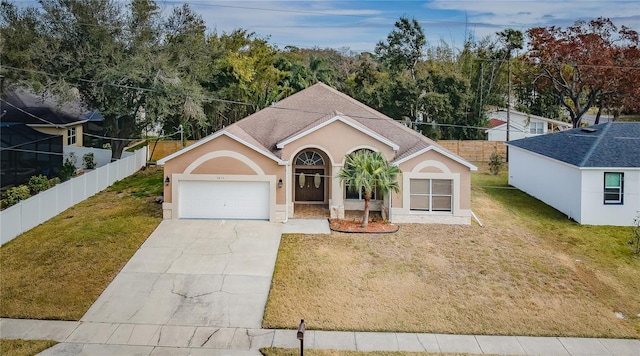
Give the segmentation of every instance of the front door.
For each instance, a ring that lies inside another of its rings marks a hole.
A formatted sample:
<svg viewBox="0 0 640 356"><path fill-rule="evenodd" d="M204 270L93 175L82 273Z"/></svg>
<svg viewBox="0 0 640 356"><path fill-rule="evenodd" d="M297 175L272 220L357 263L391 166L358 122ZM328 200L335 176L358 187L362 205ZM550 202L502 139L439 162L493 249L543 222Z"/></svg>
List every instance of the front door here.
<svg viewBox="0 0 640 356"><path fill-rule="evenodd" d="M324 169L303 169L299 168L295 170L295 201L302 202L324 202L324 196L325 198L324 189L325 184L324 177Z"/></svg>

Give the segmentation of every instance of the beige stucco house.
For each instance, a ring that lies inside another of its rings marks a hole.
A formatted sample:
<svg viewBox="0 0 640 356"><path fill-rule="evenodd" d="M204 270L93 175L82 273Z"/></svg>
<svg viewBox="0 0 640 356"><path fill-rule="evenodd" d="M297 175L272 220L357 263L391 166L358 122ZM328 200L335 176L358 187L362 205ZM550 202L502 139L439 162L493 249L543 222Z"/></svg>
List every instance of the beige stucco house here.
<svg viewBox="0 0 640 356"><path fill-rule="evenodd" d="M363 205L359 192L350 192L336 176L345 162L345 156L357 150L364 149L380 152L403 172L398 179L402 191L388 195L375 194L372 201L372 210L378 210L391 222L470 224L471 217L470 194L470 171L477 170L475 166L441 147L431 140L327 85L319 83L278 102L183 149L157 162L164 167L165 180L163 209L165 219L194 218L229 219L262 219L277 222L286 221L300 205L317 204L328 207L331 218L343 218L345 210L362 210Z"/></svg>

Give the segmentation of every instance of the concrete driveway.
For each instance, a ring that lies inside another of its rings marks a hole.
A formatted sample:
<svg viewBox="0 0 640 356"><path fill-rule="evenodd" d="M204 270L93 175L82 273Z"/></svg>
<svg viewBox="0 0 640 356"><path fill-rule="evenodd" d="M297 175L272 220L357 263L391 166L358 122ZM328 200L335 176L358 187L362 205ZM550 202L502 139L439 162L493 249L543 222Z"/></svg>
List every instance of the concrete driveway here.
<svg viewBox="0 0 640 356"><path fill-rule="evenodd" d="M267 300L282 230L282 224L251 221L164 220L131 259L80 321L96 323L133 324L189 326L195 327L206 326L226 328L244 328L259 329Z"/></svg>

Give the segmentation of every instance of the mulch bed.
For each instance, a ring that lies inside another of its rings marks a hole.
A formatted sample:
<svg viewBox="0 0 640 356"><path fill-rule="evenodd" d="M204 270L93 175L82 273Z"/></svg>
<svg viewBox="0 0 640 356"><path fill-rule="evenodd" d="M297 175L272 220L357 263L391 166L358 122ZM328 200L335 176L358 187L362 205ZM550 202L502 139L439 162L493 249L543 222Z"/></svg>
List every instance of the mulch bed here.
<svg viewBox="0 0 640 356"><path fill-rule="evenodd" d="M399 231L399 225L393 225L388 222L384 221L369 221L367 227L363 228L361 226L361 219L349 220L333 219L329 220L330 229L333 231L348 233L393 233Z"/></svg>

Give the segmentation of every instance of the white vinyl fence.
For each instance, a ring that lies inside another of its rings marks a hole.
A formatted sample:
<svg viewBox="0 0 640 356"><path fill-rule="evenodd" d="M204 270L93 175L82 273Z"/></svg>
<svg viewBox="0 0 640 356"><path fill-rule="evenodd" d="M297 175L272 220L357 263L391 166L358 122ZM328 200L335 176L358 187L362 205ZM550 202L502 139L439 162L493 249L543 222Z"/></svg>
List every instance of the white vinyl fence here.
<svg viewBox="0 0 640 356"><path fill-rule="evenodd" d="M147 150L145 146L133 154L118 160L57 185L0 212L0 246L10 241L22 233L31 229L57 215L76 204L92 196L105 189L117 181L125 178L133 174L147 164Z"/></svg>

